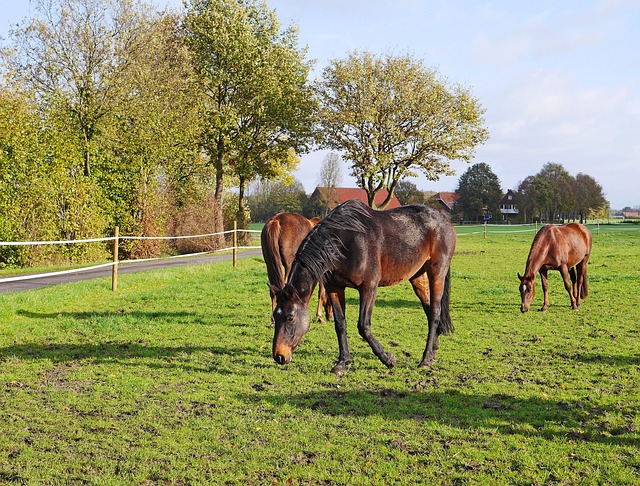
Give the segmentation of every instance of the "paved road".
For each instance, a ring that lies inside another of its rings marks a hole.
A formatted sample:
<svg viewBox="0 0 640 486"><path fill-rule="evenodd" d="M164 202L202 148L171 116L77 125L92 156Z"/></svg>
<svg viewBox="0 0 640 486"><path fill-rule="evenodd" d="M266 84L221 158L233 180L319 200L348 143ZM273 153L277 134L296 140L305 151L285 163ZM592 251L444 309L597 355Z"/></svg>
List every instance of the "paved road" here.
<svg viewBox="0 0 640 486"><path fill-rule="evenodd" d="M112 267L104 267L91 270L48 277L43 277L27 280L23 280L12 282L0 283L0 293L16 292L66 283L99 278L110 277L112 273ZM118 269L118 275L136 272L187 265L195 265L212 262L232 259L232 254L214 255L156 260L143 262L126 264L119 264ZM246 257L263 256L260 249L241 250L237 253L239 258Z"/></svg>

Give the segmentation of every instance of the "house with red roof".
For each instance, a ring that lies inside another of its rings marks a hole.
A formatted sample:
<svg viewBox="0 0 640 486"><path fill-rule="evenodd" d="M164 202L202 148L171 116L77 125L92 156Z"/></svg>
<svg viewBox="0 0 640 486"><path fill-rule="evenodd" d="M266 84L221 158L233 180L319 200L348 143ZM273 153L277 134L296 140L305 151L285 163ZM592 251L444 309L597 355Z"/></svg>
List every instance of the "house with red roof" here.
<svg viewBox="0 0 640 486"><path fill-rule="evenodd" d="M309 199L305 213L313 213L313 215L324 216L338 205L351 199L357 199L368 205L368 199L366 191L361 188L340 188L316 187ZM386 198L389 192L385 189L381 189L376 195L373 202L377 205L381 204ZM393 209L401 206L400 202L394 194L385 209Z"/></svg>
<svg viewBox="0 0 640 486"><path fill-rule="evenodd" d="M441 208L450 214L454 212L455 206L458 201L458 195L454 192L438 192L431 197L434 199L441 205Z"/></svg>

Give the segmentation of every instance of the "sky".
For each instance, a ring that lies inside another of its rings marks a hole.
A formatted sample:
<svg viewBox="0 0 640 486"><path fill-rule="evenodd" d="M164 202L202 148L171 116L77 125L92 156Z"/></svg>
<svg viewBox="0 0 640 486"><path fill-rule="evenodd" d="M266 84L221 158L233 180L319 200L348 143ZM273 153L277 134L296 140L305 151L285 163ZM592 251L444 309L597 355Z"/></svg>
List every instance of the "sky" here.
<svg viewBox="0 0 640 486"><path fill-rule="evenodd" d="M537 174L547 162L561 163L571 175L588 174L599 182L613 209L640 206L640 0L538 0L534 1L488 0L267 0L269 7L276 10L283 25L296 24L299 30L300 45L308 47L308 58L315 60L312 76L319 77L331 60L344 58L353 50L384 54L413 54L451 83L466 86L485 109L485 121L490 133L489 141L477 147L473 163L486 162L500 179L503 190L514 189L527 176ZM30 0L0 0L0 37L6 38L10 26L30 14ZM316 151L303 156L296 176L310 194L318 183L319 170L327 151ZM410 179L422 190L455 191L460 176L469 166L465 161L451 161L456 174L433 181ZM159 7L181 8L182 0L154 0ZM341 186L356 186L345 162Z"/></svg>

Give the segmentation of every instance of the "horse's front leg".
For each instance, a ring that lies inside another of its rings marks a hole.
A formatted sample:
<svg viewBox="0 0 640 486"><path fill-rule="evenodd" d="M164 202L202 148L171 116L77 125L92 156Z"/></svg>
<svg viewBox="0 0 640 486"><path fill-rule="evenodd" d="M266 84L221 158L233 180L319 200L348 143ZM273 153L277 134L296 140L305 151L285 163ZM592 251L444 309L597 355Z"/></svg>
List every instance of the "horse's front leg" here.
<svg viewBox="0 0 640 486"><path fill-rule="evenodd" d="M376 296L377 286L366 286L359 289L360 297L360 308L358 324L358 330L361 337L367 341L374 353L380 360L384 364L390 368L396 364L397 360L395 356L391 353L387 353L371 332L371 316Z"/></svg>
<svg viewBox="0 0 640 486"><path fill-rule="evenodd" d="M539 310L543 312L547 310L549 306L548 287L547 269L542 269L538 272L541 278L541 284L543 291L543 306Z"/></svg>
<svg viewBox="0 0 640 486"><path fill-rule="evenodd" d="M344 372L347 365L351 363L350 353L349 353L346 329L345 307L346 305L345 292L344 288L340 289L326 289L327 295L331 303L333 311L334 322L339 348L339 356L338 361L332 369L332 372L337 376L341 376Z"/></svg>

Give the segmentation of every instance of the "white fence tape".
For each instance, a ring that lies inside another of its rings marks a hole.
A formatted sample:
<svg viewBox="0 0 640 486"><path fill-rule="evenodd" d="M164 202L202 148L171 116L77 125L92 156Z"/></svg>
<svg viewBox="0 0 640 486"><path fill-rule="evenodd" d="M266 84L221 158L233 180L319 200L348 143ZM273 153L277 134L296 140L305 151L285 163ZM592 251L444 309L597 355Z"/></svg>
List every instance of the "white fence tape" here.
<svg viewBox="0 0 640 486"><path fill-rule="evenodd" d="M26 280L44 277L48 277L61 275L82 272L115 265L115 264L119 262L112 262L103 264L87 267L82 267L68 270L52 272L41 274L32 274L12 277L2 278L0 279L0 283L10 282L17 281Z"/></svg>
<svg viewBox="0 0 640 486"><path fill-rule="evenodd" d="M40 245L63 244L70 244L113 241L116 240L152 240L150 239L163 240L197 238L209 237L233 233L234 229L222 232L209 234L178 236L152 237L126 236L98 238L75 240L45 241L19 242L6 242L0 241L0 246L19 246ZM36 274L32 274L0 278L0 284L4 283L56 276L81 272L122 264L138 263L163 259L160 257L155 258L137 259L112 262L86 267L81 267L67 270ZM211 251L171 256L167 258L181 258L205 255L207 254L225 251L231 251L235 247L229 247ZM240 229L235 232L256 233L262 232L257 230L246 230ZM260 248L259 246L239 246L234 249L245 249Z"/></svg>

